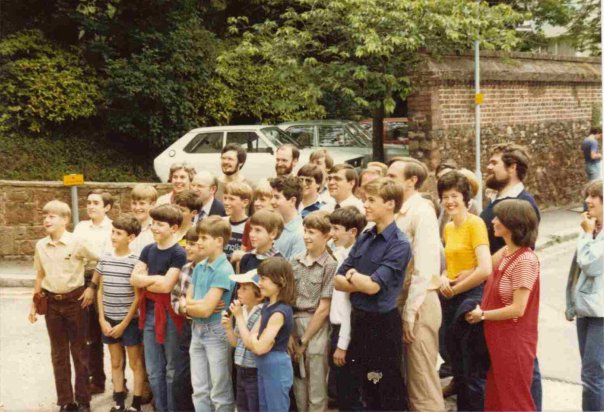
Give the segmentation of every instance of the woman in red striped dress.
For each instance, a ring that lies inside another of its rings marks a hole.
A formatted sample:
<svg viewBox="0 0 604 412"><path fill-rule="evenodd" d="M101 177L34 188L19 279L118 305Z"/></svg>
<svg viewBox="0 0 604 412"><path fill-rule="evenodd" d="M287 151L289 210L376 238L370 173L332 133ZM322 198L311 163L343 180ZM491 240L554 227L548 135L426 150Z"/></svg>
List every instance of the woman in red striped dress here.
<svg viewBox="0 0 604 412"><path fill-rule="evenodd" d="M484 322L484 332L491 361L491 366L487 376L485 403L485 411L535 411L535 405L530 392L534 361L536 354L538 333L537 329L539 306L539 261L532 249L537 238L538 220L535 212L530 203L523 200L511 199L500 202L495 206L493 223L495 235L504 238L506 246L493 256L493 264L494 270L487 280L481 305L466 314L466 320L470 323Z"/></svg>

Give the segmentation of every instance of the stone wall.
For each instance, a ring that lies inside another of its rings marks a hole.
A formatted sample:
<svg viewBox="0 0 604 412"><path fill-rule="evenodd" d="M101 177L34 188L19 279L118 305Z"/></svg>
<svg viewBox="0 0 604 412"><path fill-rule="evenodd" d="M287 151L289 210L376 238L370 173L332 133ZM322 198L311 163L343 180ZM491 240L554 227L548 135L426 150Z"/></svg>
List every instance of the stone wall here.
<svg viewBox="0 0 604 412"><path fill-rule="evenodd" d="M585 180L584 165L579 145L589 132L594 107L601 105L601 65L599 59L549 56L515 53L511 54L483 53L481 57L481 92L485 95L481 109L481 151L482 171L486 170L488 147L496 143L511 141L528 146L532 155L532 162L526 182L541 207L560 206L579 201L580 188ZM452 158L461 165L473 170L475 161L475 140L474 70L473 55L448 56L438 61L427 57L418 68L414 78L415 91L407 100L410 120L410 154L427 161Z"/></svg>
<svg viewBox="0 0 604 412"><path fill-rule="evenodd" d="M43 219L42 208L50 200L56 199L64 201L71 206L71 195L70 188L59 182L32 182L0 181L0 259L30 259L33 255L35 242L46 235L42 225ZM126 212L130 210L130 192L135 183L102 183L90 182L78 187L79 211L80 219L86 219L86 197L89 192L95 189L104 189L115 195L115 204L108 216L114 217L121 212ZM166 184L152 183L157 189L160 195L170 190L170 186Z"/></svg>

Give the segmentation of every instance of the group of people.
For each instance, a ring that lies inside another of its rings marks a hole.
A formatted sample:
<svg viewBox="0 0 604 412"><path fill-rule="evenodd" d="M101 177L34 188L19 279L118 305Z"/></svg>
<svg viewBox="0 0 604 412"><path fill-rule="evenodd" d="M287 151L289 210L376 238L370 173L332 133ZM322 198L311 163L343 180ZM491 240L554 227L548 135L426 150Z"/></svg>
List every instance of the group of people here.
<svg viewBox="0 0 604 412"><path fill-rule="evenodd" d="M180 163L170 168L171 191L161 197L151 184L136 184L131 193L131 212L108 219L114 201L111 194L98 189L87 195L88 220L80 222L71 234L67 229L71 215L69 205L54 199L44 206L44 227L48 235L36 244L34 262L37 274L29 320L35 322L39 314L45 315L60 410L89 410L91 395L104 392L103 343L109 347L114 404L112 411L140 411L149 387L157 411L326 411L329 405L340 410L382 410L445 411L444 397L457 393L457 410L541 410L541 379L537 357L537 329L540 297L539 260L534 251L540 216L536 202L523 185L531 161L525 147L506 143L491 148L485 184L492 196L483 210L473 199L479 184L475 175L446 161L432 175L423 163L410 157L394 158L388 165L371 161L360 174L348 164L335 164L326 149L313 152L308 163L298 168L299 151L289 144L276 150L276 177L252 183L242 175L247 153L239 145L229 144L221 152L222 177ZM602 209L602 180L595 180L586 189L587 210L568 289L568 319L577 318L584 386L583 409L604 410L603 320L604 312ZM124 373L126 358L133 372L132 404L126 408L127 386ZM438 198L422 192L432 181ZM75 393L71 381L70 353L75 371ZM452 375L451 383L441 388L441 376ZM438 370L439 355L446 361Z"/></svg>

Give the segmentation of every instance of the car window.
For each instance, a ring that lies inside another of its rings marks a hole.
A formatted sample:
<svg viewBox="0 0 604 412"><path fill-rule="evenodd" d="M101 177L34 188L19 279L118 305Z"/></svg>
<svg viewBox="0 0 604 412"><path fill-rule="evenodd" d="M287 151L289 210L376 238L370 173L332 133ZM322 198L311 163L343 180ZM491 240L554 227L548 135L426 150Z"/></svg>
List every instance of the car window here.
<svg viewBox="0 0 604 412"><path fill-rule="evenodd" d="M249 153L254 153L261 152L263 153L270 152L268 144L255 132L237 131L232 132L227 132L227 144L232 143L238 144L242 147Z"/></svg>
<svg viewBox="0 0 604 412"><path fill-rule="evenodd" d="M363 143L354 136L349 129L345 128L344 125L318 125L319 141L319 145L322 147L367 147Z"/></svg>
<svg viewBox="0 0 604 412"><path fill-rule="evenodd" d="M212 133L201 133L197 135L185 146L183 150L187 153L220 153L222 148L222 144L223 132L214 132Z"/></svg>
<svg viewBox="0 0 604 412"><path fill-rule="evenodd" d="M365 130L362 129L358 124L353 122L346 123L346 127L354 137L358 140L360 144L364 147L370 146L372 141L370 134Z"/></svg>
<svg viewBox="0 0 604 412"><path fill-rule="evenodd" d="M264 135L275 147L279 147L280 145L289 143L301 148L295 139L294 139L288 134L283 131L277 127L266 127L259 130L264 134Z"/></svg>
<svg viewBox="0 0 604 412"><path fill-rule="evenodd" d="M285 130L302 148L309 147L313 147L313 135L314 131L313 130L314 126L310 125L305 125L301 126L292 126Z"/></svg>

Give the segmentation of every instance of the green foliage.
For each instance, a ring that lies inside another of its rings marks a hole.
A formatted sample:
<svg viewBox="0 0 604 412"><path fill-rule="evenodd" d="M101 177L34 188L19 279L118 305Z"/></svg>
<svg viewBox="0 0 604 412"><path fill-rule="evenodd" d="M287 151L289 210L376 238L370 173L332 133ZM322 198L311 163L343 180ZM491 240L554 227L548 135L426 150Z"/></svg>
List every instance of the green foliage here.
<svg viewBox="0 0 604 412"><path fill-rule="evenodd" d="M156 180L155 174L152 167L152 159L148 154L131 152L112 141L108 140L97 133L83 133L66 138L56 139L26 136L11 133L7 134L0 134L0 164L5 165L0 171L0 179L17 180L62 180L63 174L76 173L83 173L86 180L111 182L126 181L152 181Z"/></svg>
<svg viewBox="0 0 604 412"><path fill-rule="evenodd" d="M100 91L93 71L83 63L77 53L59 48L44 38L41 32L33 30L20 32L7 37L0 42L0 130L17 130L48 134L69 122L92 117L96 112L100 97Z"/></svg>
<svg viewBox="0 0 604 412"><path fill-rule="evenodd" d="M578 50L582 51L586 51L595 56L600 56L602 51L602 41L601 34L602 26L601 17L602 13L600 0L576 0L576 11L570 24L569 35L573 41Z"/></svg>

